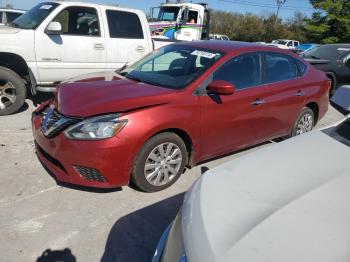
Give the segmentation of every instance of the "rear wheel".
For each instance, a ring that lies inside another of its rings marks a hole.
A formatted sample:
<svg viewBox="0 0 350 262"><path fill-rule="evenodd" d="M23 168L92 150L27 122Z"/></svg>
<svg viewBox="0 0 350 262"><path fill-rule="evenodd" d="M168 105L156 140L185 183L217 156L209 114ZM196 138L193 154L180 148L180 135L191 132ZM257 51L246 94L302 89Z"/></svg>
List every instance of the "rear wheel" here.
<svg viewBox="0 0 350 262"><path fill-rule="evenodd" d="M294 125L293 130L291 136L294 136L302 134L308 132L310 132L313 128L315 124L315 119L313 110L312 110L309 108L305 107L303 109Z"/></svg>
<svg viewBox="0 0 350 262"><path fill-rule="evenodd" d="M0 115L8 115L14 113L20 109L23 105L26 97L26 89L24 81L13 71L3 67L0 67Z"/></svg>
<svg viewBox="0 0 350 262"><path fill-rule="evenodd" d="M132 174L132 182L140 189L146 192L152 192L159 191L171 186L180 176L183 172L188 159L186 147L182 139L177 134L166 132L157 135L148 140L142 148L135 161Z"/></svg>

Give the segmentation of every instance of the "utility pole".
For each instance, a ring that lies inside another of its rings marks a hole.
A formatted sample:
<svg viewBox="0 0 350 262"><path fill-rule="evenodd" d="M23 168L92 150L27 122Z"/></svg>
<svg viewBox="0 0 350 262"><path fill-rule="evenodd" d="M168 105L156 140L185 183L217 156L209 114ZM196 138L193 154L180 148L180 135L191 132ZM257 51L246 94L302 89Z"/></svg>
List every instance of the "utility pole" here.
<svg viewBox="0 0 350 262"><path fill-rule="evenodd" d="M275 26L276 26L278 19L279 12L281 7L284 5L287 0L276 0L277 2L277 9L275 21Z"/></svg>

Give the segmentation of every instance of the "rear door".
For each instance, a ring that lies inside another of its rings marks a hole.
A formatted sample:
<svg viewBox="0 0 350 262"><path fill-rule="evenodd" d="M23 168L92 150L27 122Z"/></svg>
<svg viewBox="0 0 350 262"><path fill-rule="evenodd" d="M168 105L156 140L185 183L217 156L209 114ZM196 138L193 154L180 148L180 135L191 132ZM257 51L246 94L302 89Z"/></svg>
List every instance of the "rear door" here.
<svg viewBox="0 0 350 262"><path fill-rule="evenodd" d="M262 97L265 106L263 126L258 129L259 137L265 140L276 137L282 136L287 134L300 113L304 103L307 90L310 87L302 75L306 73L305 64L303 74L300 75L296 60L291 56L279 53L267 52L264 55L264 64L265 72L264 77L265 91Z"/></svg>
<svg viewBox="0 0 350 262"><path fill-rule="evenodd" d="M263 95L266 92L265 87L262 83L262 56L258 53L249 53L232 58L218 69L208 81L208 85L213 80L222 80L229 81L235 86L236 90L233 95L226 96L206 95L200 96L201 110L202 111L201 118L201 154L203 158L207 158L255 144L262 139L258 135L257 129L261 128L265 128L265 121L264 116L266 113L266 106L261 104Z"/></svg>
<svg viewBox="0 0 350 262"><path fill-rule="evenodd" d="M151 41L149 33L142 25L147 25L147 21L142 21L137 13L118 10L107 9L105 13L108 29L106 38L107 52L107 68L112 69L116 69L121 67L128 62L130 64L146 55L152 49L151 45Z"/></svg>
<svg viewBox="0 0 350 262"><path fill-rule="evenodd" d="M51 35L44 31L35 30L35 39L37 62L41 85L42 84L64 80L68 78L83 74L95 72L104 71L106 66L106 55L104 34L99 12L96 8L83 6L69 6L59 12L52 21L59 22L62 27L62 31L60 35Z"/></svg>

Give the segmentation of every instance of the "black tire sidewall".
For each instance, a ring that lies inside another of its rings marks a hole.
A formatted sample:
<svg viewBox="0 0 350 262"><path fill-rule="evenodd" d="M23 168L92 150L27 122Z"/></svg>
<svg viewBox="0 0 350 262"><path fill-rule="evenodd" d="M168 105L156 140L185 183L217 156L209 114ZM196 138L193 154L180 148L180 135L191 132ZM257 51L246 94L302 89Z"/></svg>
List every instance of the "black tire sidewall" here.
<svg viewBox="0 0 350 262"><path fill-rule="evenodd" d="M183 172L188 161L188 155L185 143L179 136L174 133L169 132L165 132L154 136L147 141L143 146L136 158L134 162L131 179L133 184L142 191L147 192L153 192L160 191L169 187L176 182ZM151 151L156 147L163 143L173 143L177 145L181 151L183 160L180 167L179 171L173 179L168 184L161 186L155 186L149 183L146 178L144 174L144 166L147 158Z"/></svg>
<svg viewBox="0 0 350 262"><path fill-rule="evenodd" d="M0 79L3 80L10 82L13 84L16 90L16 99L14 103L12 105L5 109L0 109L0 116L12 114L18 111L23 105L27 95L25 83L23 79L17 74L13 71L9 69L4 67L0 67Z"/></svg>
<svg viewBox="0 0 350 262"><path fill-rule="evenodd" d="M305 114L311 114L313 118L313 128L315 125L315 116L313 110L309 109L311 108L305 107L301 112L296 121L293 127L293 128L292 132L291 137L293 137L297 135L296 133L297 131L297 127L300 120Z"/></svg>

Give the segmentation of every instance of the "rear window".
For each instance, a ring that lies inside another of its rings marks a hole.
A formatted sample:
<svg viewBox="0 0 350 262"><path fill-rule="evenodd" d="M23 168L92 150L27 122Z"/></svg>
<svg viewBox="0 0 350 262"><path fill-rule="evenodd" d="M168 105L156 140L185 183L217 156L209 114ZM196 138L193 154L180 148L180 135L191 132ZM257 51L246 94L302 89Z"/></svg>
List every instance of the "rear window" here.
<svg viewBox="0 0 350 262"><path fill-rule="evenodd" d="M307 71L307 67L304 63L299 60L296 59L295 61L297 65L299 74L299 76L301 76L305 75L306 71Z"/></svg>
<svg viewBox="0 0 350 262"><path fill-rule="evenodd" d="M16 19L20 16L22 15L22 13L12 12L6 12L7 23L9 23Z"/></svg>
<svg viewBox="0 0 350 262"><path fill-rule="evenodd" d="M106 13L107 17L110 36L112 38L138 39L143 39L143 32L142 28L141 23L138 16L134 13L112 10L107 10Z"/></svg>

